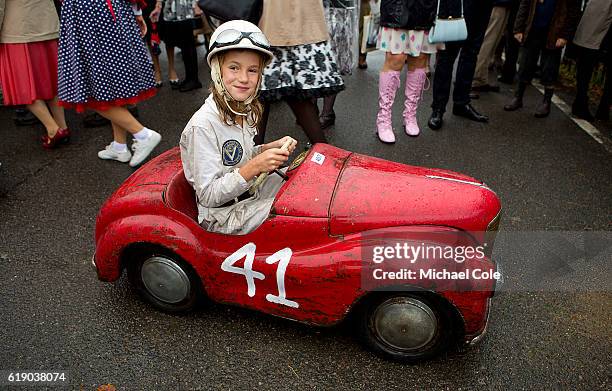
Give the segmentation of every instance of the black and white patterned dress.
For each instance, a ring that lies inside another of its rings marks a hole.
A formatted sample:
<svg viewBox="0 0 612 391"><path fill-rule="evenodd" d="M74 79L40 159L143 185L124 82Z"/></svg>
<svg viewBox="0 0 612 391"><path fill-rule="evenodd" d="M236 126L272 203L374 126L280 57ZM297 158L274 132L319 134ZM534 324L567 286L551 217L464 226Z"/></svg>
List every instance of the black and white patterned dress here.
<svg viewBox="0 0 612 391"><path fill-rule="evenodd" d="M152 62L135 20L132 4L129 0L64 0L62 4L58 62L58 79L59 99L62 106L82 111L89 108L103 110L113 106L135 103L154 95L156 91Z"/></svg>
<svg viewBox="0 0 612 391"><path fill-rule="evenodd" d="M345 86L337 66L334 54L328 41L318 43L281 47L271 47L274 57L273 61L265 68L260 95L264 101L271 102L288 98L302 100L322 97L335 94L343 90Z"/></svg>

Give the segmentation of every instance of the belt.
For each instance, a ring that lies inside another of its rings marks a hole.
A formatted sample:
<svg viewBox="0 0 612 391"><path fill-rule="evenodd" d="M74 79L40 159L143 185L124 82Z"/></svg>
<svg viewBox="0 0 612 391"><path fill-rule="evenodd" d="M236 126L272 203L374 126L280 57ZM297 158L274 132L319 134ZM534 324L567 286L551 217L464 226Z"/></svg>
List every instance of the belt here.
<svg viewBox="0 0 612 391"><path fill-rule="evenodd" d="M219 206L222 207L226 207L230 206L247 199L252 197L252 195L248 192L250 191L246 191L234 199L232 199L225 203Z"/></svg>

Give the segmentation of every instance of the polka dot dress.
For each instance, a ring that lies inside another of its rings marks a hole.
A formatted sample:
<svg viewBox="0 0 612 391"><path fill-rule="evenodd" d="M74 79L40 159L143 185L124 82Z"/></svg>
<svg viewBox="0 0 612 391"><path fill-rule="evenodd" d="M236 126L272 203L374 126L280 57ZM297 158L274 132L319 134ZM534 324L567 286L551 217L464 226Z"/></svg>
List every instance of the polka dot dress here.
<svg viewBox="0 0 612 391"><path fill-rule="evenodd" d="M64 0L62 4L58 62L58 79L59 99L62 106L74 108L80 111L90 108L104 109L112 106L138 102L155 94L155 83L152 63L147 49L140 35L140 31L134 17L131 3L127 0Z"/></svg>
<svg viewBox="0 0 612 391"><path fill-rule="evenodd" d="M377 49L394 54L407 54L411 56L417 57L422 53L431 54L436 53L437 49L442 49L436 44L430 44L428 40L428 31L420 30L408 30L386 27L382 27L380 30L377 43Z"/></svg>

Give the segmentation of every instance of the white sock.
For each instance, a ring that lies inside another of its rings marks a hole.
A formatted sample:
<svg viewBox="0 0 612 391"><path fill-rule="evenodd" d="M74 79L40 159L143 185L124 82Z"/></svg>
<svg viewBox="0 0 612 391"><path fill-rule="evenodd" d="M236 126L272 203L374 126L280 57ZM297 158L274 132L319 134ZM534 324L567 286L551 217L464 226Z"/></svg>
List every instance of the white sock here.
<svg viewBox="0 0 612 391"><path fill-rule="evenodd" d="M125 144L119 143L115 141L113 141L111 145L113 150L119 153L128 151L127 150L127 145Z"/></svg>
<svg viewBox="0 0 612 391"><path fill-rule="evenodd" d="M151 133L151 131L149 128L145 127L138 132L133 134L133 137L138 140L144 140L148 139Z"/></svg>

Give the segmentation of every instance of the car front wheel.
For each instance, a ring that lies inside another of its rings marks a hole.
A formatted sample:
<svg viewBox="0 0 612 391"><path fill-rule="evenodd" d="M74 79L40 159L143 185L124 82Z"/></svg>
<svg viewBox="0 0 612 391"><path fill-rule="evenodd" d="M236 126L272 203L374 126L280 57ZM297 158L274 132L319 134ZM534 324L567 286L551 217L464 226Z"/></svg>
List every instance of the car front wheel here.
<svg viewBox="0 0 612 391"><path fill-rule="evenodd" d="M360 319L360 333L364 343L374 351L386 358L407 363L413 363L425 360L436 356L447 348L452 338L452 324L450 314L440 305L439 301L427 294L419 293L405 293L373 297L366 302L362 309Z"/></svg>
<svg viewBox="0 0 612 391"><path fill-rule="evenodd" d="M150 253L141 255L128 264L128 276L130 281L143 298L162 311L173 313L186 312L194 308L198 301L200 281L190 267L183 261L173 255L158 253Z"/></svg>

